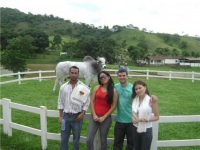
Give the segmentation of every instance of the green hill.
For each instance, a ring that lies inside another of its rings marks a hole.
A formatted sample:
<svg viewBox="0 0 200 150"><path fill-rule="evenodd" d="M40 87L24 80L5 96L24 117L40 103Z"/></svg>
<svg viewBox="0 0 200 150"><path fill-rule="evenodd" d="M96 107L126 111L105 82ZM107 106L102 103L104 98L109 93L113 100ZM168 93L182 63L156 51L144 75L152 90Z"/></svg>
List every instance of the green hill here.
<svg viewBox="0 0 200 150"><path fill-rule="evenodd" d="M55 17L52 15L46 16L48 15L34 15L30 13L26 14L17 9L6 8L0 7L1 15L1 34L11 32L14 34L19 34L27 30L33 30L31 29L39 30L46 33L51 41L53 37L58 34L62 36L63 41L69 42L71 40L78 40L82 37L87 36L98 36L109 37L115 40L119 45L125 42L126 49L130 46L137 46L137 44L141 42L141 40L147 44L149 53L151 55L155 55L155 51L159 48L164 49L168 49L171 51L175 49L180 52L184 50L194 54L198 57L200 56L200 37L192 37L187 35L181 36L176 34L172 35L171 34L151 33L139 30L140 29L136 27L132 29L128 29L127 27L123 26L115 26L111 29L105 26L101 29L84 23L74 23L69 20L64 20L63 18Z"/></svg>
<svg viewBox="0 0 200 150"><path fill-rule="evenodd" d="M187 36L172 35L168 34L162 34L165 35L172 41L168 42L164 42L163 38L161 38L159 33L149 33L142 31L134 29L123 29L123 30L112 35L112 38L121 43L125 40L126 40L127 45L136 45L143 37L145 41L146 41L150 51L152 52L156 50L155 49L159 47L171 49L178 48L176 49L181 50L180 46L178 45L182 42L187 42L187 47L186 49L190 52L194 51L195 52L200 52L200 38ZM174 41L173 42L174 37L178 37L179 38L178 42Z"/></svg>

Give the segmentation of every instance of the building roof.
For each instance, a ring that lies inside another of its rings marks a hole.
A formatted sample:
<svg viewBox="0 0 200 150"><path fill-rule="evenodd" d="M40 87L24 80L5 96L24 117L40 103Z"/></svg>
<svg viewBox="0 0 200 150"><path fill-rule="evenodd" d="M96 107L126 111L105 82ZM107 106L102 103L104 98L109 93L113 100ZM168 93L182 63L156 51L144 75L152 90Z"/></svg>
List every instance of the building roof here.
<svg viewBox="0 0 200 150"><path fill-rule="evenodd" d="M158 60L171 59L180 59L183 57L177 56L148 56L147 58L151 60Z"/></svg>
<svg viewBox="0 0 200 150"><path fill-rule="evenodd" d="M194 61L195 60L196 61L200 61L200 58L196 58L190 57L191 58L187 57L189 58L183 58L187 60Z"/></svg>

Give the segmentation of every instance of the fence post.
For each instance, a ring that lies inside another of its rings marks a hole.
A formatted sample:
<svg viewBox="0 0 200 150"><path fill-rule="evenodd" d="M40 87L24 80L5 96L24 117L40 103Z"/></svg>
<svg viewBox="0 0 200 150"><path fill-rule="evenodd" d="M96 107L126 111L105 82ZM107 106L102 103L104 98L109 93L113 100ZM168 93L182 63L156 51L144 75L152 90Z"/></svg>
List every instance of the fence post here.
<svg viewBox="0 0 200 150"><path fill-rule="evenodd" d="M169 71L169 80L171 80L172 74L171 73L173 72Z"/></svg>
<svg viewBox="0 0 200 150"><path fill-rule="evenodd" d="M147 78L146 78L148 81L149 77L149 69L147 69Z"/></svg>
<svg viewBox="0 0 200 150"><path fill-rule="evenodd" d="M3 98L3 104L2 102L3 106L3 132L9 136L12 136L12 128L10 127L11 119L11 111L10 104L11 100L9 99Z"/></svg>
<svg viewBox="0 0 200 150"><path fill-rule="evenodd" d="M47 148L47 110L45 106L40 106L40 120L41 132L41 136L42 150L48 149Z"/></svg>
<svg viewBox="0 0 200 150"><path fill-rule="evenodd" d="M158 134L159 128L158 130L159 126L159 122L157 121L153 122L152 123L153 137L151 146L151 150L157 150L157 144L158 138Z"/></svg>
<svg viewBox="0 0 200 150"><path fill-rule="evenodd" d="M21 76L19 71L18 74L18 84L21 84Z"/></svg>
<svg viewBox="0 0 200 150"><path fill-rule="evenodd" d="M192 71L192 82L194 82L194 71Z"/></svg>
<svg viewBox="0 0 200 150"><path fill-rule="evenodd" d="M41 83L42 79L41 76L42 78L41 71L41 70L39 70L39 80Z"/></svg>

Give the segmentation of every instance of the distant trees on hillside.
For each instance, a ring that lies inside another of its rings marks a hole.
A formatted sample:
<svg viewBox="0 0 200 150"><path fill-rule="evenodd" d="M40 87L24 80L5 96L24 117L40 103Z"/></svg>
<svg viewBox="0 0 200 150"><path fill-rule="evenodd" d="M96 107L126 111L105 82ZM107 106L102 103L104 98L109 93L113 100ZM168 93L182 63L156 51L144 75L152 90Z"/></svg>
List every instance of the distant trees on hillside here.
<svg viewBox="0 0 200 150"><path fill-rule="evenodd" d="M70 58L76 57L80 57L82 58L87 55L90 55L95 58L99 56L104 56L109 63L121 63L121 61L127 61L131 58L131 62L136 62L137 59L143 59L149 55L181 56L188 57L200 57L200 52L194 49L189 49L198 46L200 40L198 37L192 38L183 38L177 34L172 35L168 34L159 34L147 33L145 28L141 29L144 32L140 32L139 28L132 25L124 26L114 25L110 30L108 26L103 26L97 27L83 23L72 22L69 20L64 20L63 18L55 17L52 15L34 15L30 13L26 14L16 9L4 8L0 8L1 14L1 41L2 61L4 65L7 65L6 60L7 59L11 65L17 58L24 69L24 59L36 57L37 54L44 54L48 49L66 51ZM69 41L63 41L61 38L65 36L71 37ZM49 41L49 36L53 36L53 40ZM18 57L14 59L13 54L14 54ZM9 68L12 69L16 71L16 68ZM18 69L23 70L19 66ZM24 50L19 49L24 47ZM133 30L135 32L129 32ZM23 54L16 54L21 53Z"/></svg>
<svg viewBox="0 0 200 150"><path fill-rule="evenodd" d="M99 37L87 36L89 37L85 37L79 40L77 43L79 51L79 53L76 53L81 57L85 57L83 56L89 55L95 58L104 56L107 60L110 63L114 63L116 61L115 56L115 50L118 46L118 45L115 40L114 40L110 38L105 38Z"/></svg>
<svg viewBox="0 0 200 150"><path fill-rule="evenodd" d="M62 43L62 37L58 34L53 37L53 41L50 41L51 46L51 50L52 48L53 50L56 49L60 49L61 46L60 46Z"/></svg>
<svg viewBox="0 0 200 150"><path fill-rule="evenodd" d="M34 45L36 48L36 53L43 53L45 52L45 48L49 47L49 36L45 33L39 30L35 30L34 29L30 30L26 30L20 34L20 35L24 37L31 38L32 40L33 47Z"/></svg>
<svg viewBox="0 0 200 150"><path fill-rule="evenodd" d="M31 57L34 54L35 48L32 44L32 42L31 40L24 37L16 37L18 38L14 38L8 41L8 46L7 44L6 50L3 51L1 57L1 63L5 68L14 72L22 71L20 72L22 72L26 70L26 59Z"/></svg>

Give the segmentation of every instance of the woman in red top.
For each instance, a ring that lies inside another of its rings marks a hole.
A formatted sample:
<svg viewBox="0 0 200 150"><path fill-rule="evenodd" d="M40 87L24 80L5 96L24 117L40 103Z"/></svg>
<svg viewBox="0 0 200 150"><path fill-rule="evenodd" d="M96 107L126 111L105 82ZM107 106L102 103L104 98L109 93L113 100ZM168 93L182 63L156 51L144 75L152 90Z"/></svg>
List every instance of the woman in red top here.
<svg viewBox="0 0 200 150"><path fill-rule="evenodd" d="M117 103L117 101L118 97L117 92L114 88L114 83L109 73L105 71L103 71L98 74L98 81L99 85L98 85L94 88L93 93L91 98L91 102L90 104L92 113L88 129L87 139L86 144L87 142L87 150L93 150L93 143L95 135L98 129L99 129L100 133L101 149L99 150L107 150L107 137L109 129L112 123L111 113L115 110Z"/></svg>

